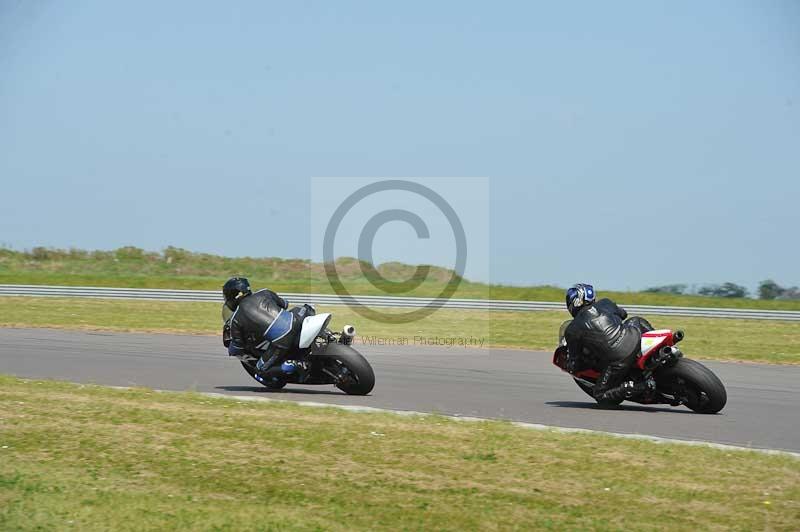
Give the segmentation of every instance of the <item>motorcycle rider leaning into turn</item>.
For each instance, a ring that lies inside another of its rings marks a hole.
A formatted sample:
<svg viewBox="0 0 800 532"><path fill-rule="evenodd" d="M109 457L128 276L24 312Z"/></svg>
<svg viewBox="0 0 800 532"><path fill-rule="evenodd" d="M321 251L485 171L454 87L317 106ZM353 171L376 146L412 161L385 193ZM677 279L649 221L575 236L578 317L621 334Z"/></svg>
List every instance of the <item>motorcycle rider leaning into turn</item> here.
<svg viewBox="0 0 800 532"><path fill-rule="evenodd" d="M655 384L652 378L636 382L625 379L641 352L641 336L645 332L654 330L651 324L643 318L635 317L625 320L628 316L626 311L611 300L606 298L596 301L595 289L590 285L581 283L569 288L566 293L566 305L573 319L566 328L565 335L568 352L568 365L576 371L589 353L599 360L601 373L593 390L594 398L601 404L617 404L620 400L627 399L653 388Z"/></svg>
<svg viewBox="0 0 800 532"><path fill-rule="evenodd" d="M282 358L278 353L270 354L259 347L263 345L266 331L280 312L288 308L287 301L271 290L263 289L252 293L248 279L241 277L235 277L228 280L223 287L223 294L225 301L223 308L223 342L232 357L245 353L258 358L256 369L261 381L277 381L284 377L284 371L281 366ZM314 308L308 305L291 309L298 323L302 322L303 318L314 314Z"/></svg>

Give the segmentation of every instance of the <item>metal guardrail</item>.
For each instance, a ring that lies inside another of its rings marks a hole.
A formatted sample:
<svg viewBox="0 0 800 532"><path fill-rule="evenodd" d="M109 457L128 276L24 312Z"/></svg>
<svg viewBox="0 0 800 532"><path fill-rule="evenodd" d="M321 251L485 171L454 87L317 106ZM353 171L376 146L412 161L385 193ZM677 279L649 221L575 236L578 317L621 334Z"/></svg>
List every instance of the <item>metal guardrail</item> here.
<svg viewBox="0 0 800 532"><path fill-rule="evenodd" d="M89 287L29 285L0 285L0 296L72 297L177 301L222 302L220 291ZM791 311L721 308L626 305L622 304L631 314L648 314L696 317L800 321L800 311ZM293 303L313 303L323 305L341 305L353 302L375 307L420 308L433 303L433 298L372 296L341 297L334 294L282 293L281 295ZM442 308L502 311L541 311L564 310L564 305L560 302L547 302L504 300L450 299L443 302Z"/></svg>

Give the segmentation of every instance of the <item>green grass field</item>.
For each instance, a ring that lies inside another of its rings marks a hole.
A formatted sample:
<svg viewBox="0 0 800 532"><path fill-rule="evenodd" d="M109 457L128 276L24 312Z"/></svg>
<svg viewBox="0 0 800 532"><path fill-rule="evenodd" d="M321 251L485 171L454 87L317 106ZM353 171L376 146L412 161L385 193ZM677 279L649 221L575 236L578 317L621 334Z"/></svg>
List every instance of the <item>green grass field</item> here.
<svg viewBox="0 0 800 532"><path fill-rule="evenodd" d="M146 252L140 249L128 247L112 251L50 250L38 248L29 253L0 249L0 284L34 284L216 290L231 275L246 275L256 287L269 287L279 292L300 293L332 293L322 265L305 260L270 258L229 258L191 252L171 247L161 253ZM771 301L743 298L727 298L630 292L605 291L602 286L596 286L601 294L625 304L800 310L800 301ZM454 297L464 298L555 301L563 300L563 288L543 286L521 287L482 284L463 279ZM362 274L359 261L353 259L339 259L336 267L350 293L361 295L386 295L383 285L373 286ZM426 297L437 296L450 278L451 271L432 266L430 272L417 289L399 295ZM414 278L415 267L397 263L382 264L378 269L386 278L397 281Z"/></svg>
<svg viewBox="0 0 800 532"><path fill-rule="evenodd" d="M43 327L101 329L122 331L171 332L198 334L219 334L221 325L220 305L213 303L115 300L72 298L0 297L0 327ZM523 348L549 351L555 347L559 325L569 315L565 312L496 312L453 310L442 309L423 320L407 324L389 324L365 320L343 305L317 309L334 313L332 328L339 328L346 323L356 324L360 336L356 345L374 336L391 339L405 338L412 344L415 336L453 338L484 338L486 346ZM675 329L683 328L687 336L681 346L687 356L700 359L800 364L800 323L790 322L648 316L656 326Z"/></svg>
<svg viewBox="0 0 800 532"><path fill-rule="evenodd" d="M793 457L631 440L601 435L528 430L502 422L461 422L433 415L412 417L389 414L356 414L328 408L310 408L287 403L259 403L213 398L193 393L157 393L144 389L124 390L0 376L0 530L532 530L797 530L800 526L800 460Z"/></svg>

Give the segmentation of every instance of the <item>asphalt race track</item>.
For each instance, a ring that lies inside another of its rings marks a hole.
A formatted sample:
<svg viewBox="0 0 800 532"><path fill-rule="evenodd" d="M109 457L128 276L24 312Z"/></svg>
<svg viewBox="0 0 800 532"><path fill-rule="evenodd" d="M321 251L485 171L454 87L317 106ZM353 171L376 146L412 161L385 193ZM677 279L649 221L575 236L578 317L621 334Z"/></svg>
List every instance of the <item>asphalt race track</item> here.
<svg viewBox="0 0 800 532"><path fill-rule="evenodd" d="M728 406L718 415L698 415L683 407L648 407L632 404L617 410L602 410L550 363L550 354L523 350L446 348L411 346L395 347L355 345L371 362L376 372L376 386L370 397L347 397L332 386L290 386L279 392L269 392L245 374L237 360L228 357L218 337L153 334L132 334L34 329L0 329L0 373L36 378L48 378L120 386L142 386L166 390L190 390L375 407L512 420L560 426L649 435L800 452L800 367L723 363L706 363L722 379L728 390Z"/></svg>

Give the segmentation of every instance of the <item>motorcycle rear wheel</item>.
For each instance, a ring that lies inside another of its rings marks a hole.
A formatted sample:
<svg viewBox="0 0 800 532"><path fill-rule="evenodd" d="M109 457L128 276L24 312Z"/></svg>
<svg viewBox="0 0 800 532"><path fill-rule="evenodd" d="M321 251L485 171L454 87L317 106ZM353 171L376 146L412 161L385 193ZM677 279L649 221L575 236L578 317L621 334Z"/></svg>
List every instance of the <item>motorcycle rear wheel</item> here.
<svg viewBox="0 0 800 532"><path fill-rule="evenodd" d="M327 364L332 364L340 370L343 366L350 373L348 378L336 384L337 388L349 395L368 395L372 390L375 383L375 377L373 369L367 360L353 348L345 345L332 343L327 346L321 356L329 359Z"/></svg>
<svg viewBox="0 0 800 532"><path fill-rule="evenodd" d="M727 392L722 382L713 372L699 362L681 357L674 366L662 369L655 375L659 391L682 399L687 407L698 413L709 414L714 414L723 409L727 401Z"/></svg>

